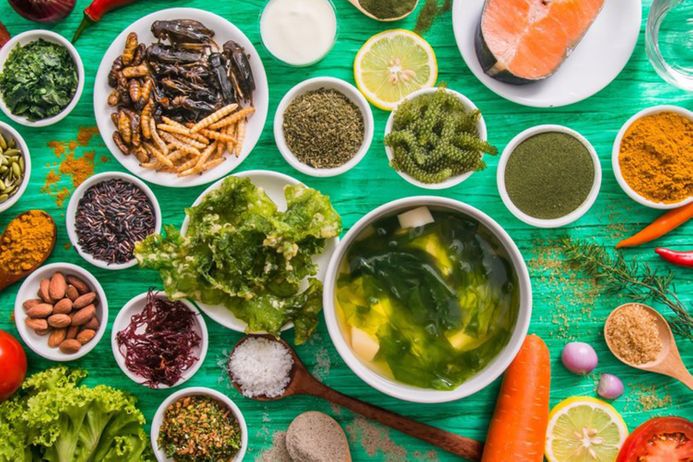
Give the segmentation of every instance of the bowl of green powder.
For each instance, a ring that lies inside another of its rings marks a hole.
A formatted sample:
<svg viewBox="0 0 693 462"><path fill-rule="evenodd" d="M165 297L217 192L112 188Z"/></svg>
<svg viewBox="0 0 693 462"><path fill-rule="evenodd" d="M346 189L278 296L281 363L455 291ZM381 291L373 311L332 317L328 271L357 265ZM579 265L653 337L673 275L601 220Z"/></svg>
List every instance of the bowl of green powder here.
<svg viewBox="0 0 693 462"><path fill-rule="evenodd" d="M497 184L500 195L507 209L520 220L535 227L546 228L555 228L567 225L579 219L592 207L599 193L602 175L600 163L596 151L588 140L572 129L558 125L541 125L523 131L510 141L501 156L497 170Z"/></svg>

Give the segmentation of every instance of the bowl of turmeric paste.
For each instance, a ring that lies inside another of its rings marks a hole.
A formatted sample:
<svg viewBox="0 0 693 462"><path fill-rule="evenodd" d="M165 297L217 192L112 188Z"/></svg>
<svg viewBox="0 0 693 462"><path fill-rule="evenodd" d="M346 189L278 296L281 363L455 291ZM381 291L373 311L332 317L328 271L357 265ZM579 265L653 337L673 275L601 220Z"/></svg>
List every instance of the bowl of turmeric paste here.
<svg viewBox="0 0 693 462"><path fill-rule="evenodd" d="M693 202L693 127L693 112L682 107L671 105L660 105L638 112L623 125L614 142L612 154L612 163L615 176L619 184L626 194L639 203L645 206L658 209L673 209Z"/></svg>

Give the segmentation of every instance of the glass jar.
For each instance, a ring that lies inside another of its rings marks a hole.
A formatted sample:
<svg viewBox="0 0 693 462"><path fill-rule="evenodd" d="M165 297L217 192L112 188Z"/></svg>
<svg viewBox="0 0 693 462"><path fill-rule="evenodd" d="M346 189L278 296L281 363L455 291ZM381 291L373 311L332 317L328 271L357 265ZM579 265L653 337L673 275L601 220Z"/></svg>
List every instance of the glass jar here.
<svg viewBox="0 0 693 462"><path fill-rule="evenodd" d="M648 18L646 34L646 50L650 61L657 73L666 81L676 86L689 91L693 91L693 0L653 0Z"/></svg>

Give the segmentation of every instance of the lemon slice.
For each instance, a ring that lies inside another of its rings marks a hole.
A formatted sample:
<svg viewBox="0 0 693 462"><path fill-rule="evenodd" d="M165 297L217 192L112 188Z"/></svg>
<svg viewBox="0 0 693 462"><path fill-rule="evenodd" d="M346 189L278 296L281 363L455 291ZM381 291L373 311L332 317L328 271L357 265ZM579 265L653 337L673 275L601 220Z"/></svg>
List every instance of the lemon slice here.
<svg viewBox="0 0 693 462"><path fill-rule="evenodd" d="M600 400L589 397L571 397L556 405L551 412L547 432L545 455L549 462L611 462L615 461L620 448L628 435L628 429L620 414L609 404Z"/></svg>
<svg viewBox="0 0 693 462"><path fill-rule="evenodd" d="M357 54L354 64L355 81L359 89L374 106L384 110L393 110L401 100L410 94L422 88L431 87L436 83L438 71L436 57L433 49L427 41L414 32L402 29L395 29L382 32L371 37L362 47Z"/></svg>

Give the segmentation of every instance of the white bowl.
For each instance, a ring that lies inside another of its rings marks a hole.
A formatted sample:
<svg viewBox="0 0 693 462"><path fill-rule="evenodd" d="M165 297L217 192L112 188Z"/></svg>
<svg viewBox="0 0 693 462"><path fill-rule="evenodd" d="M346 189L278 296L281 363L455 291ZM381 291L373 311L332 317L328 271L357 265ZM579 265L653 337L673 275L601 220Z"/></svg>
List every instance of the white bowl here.
<svg viewBox="0 0 693 462"><path fill-rule="evenodd" d="M24 176L18 190L9 198L4 202L0 203L0 213L10 208L18 201L25 191L30 179L31 171L31 158L29 149L23 137L10 125L0 121L0 133L6 138L10 137L14 139L23 156L25 165Z"/></svg>
<svg viewBox="0 0 693 462"><path fill-rule="evenodd" d="M615 139L612 151L612 165L615 177L618 183L623 190L630 198L644 206L656 209L674 209L688 204L693 201L693 195L676 203L667 203L655 202L644 197L631 188L624 178L622 174L619 161L621 142L626 132L634 122L642 117L662 112L674 112L693 120L693 112L682 107L671 105L659 105L642 110L629 119L622 127Z"/></svg>
<svg viewBox="0 0 693 462"><path fill-rule="evenodd" d="M0 94L0 109L4 112L7 117L20 124L30 127L43 127L52 125L60 121L73 111L76 106L82 94L84 86L85 74L83 63L79 54L74 46L66 38L52 31L38 29L24 32L10 39L0 50L0 73L12 49L17 45L25 45L39 39L58 44L66 48L75 64L76 68L78 81L74 96L69 104L58 114L48 118L35 121L30 121L26 117L14 115L9 109Z"/></svg>
<svg viewBox="0 0 693 462"><path fill-rule="evenodd" d="M589 211L598 196L601 187L602 173L600 162L597 154L591 143L579 133L567 127L559 125L540 125L525 130L514 137L506 147L500 157L497 169L497 186L503 202L509 211L517 218L525 223L538 228L556 228L565 226L576 221ZM591 189L587 197L579 207L570 213L562 217L554 219L542 219L531 216L521 211L511 200L505 187L505 170L511 154L520 143L535 135L548 132L557 132L571 135L582 143L588 150L594 166L594 181Z"/></svg>
<svg viewBox="0 0 693 462"><path fill-rule="evenodd" d="M220 16L197 8L169 8L152 13L139 19L123 30L113 41L104 55L98 70L94 83L94 111L98 128L104 142L116 160L127 170L148 182L163 186L181 188L203 185L225 176L238 167L253 150L259 139L266 121L269 102L269 90L266 73L260 56L250 40L239 28ZM148 44L158 42L151 32L151 25L155 20L192 19L201 22L207 27L215 31L215 41L220 45L229 40L234 40L242 46L250 57L250 62L256 86L253 96L255 112L248 120L245 140L239 157L227 154L225 161L218 166L199 175L180 177L173 173L159 172L142 167L133 155L125 156L115 144L112 137L115 128L111 120L112 107L108 105L107 99L112 89L108 83L108 77L113 61L122 54L127 35L131 32L136 32L140 42Z"/></svg>
<svg viewBox="0 0 693 462"><path fill-rule="evenodd" d="M277 206L279 210L286 210L286 200L284 196L284 187L288 185L303 184L295 178L278 172L262 170L252 170L238 173L233 176L249 178L255 186L263 189L268 196ZM219 324L227 328L245 334L248 327L247 323L236 317L233 312L223 305L209 305L196 300L194 302L206 315ZM332 254L340 239L336 237L327 241L324 252L313 257L313 262L318 266L318 271L315 277L324 282L327 268ZM191 207L199 205L206 195L220 186L224 179L213 184L200 194ZM189 219L186 215L182 224L180 234L185 237L189 224ZM282 327L282 331L289 329L294 325L290 323Z"/></svg>
<svg viewBox="0 0 693 462"><path fill-rule="evenodd" d="M117 341L117 334L124 329L130 324L131 317L142 312L146 304L148 293L146 292L132 298L120 310L112 326L111 341L111 345L114 357L121 370L133 381L139 384L144 385L142 377L128 369L125 363L125 357L121 353ZM199 358L189 369L184 372L178 382L171 386L160 384L157 389L171 388L182 384L191 378L200 368L206 357L209 342L206 324L200 313L194 305L186 300L180 300L187 308L195 314L196 324L192 327L200 337L200 345L192 352ZM163 292L156 295L159 298L167 298Z"/></svg>
<svg viewBox="0 0 693 462"><path fill-rule="evenodd" d="M461 183L470 177L476 171L471 171L464 174L451 177L439 183L435 183L431 184L422 182L399 170L395 170L397 174L411 184L424 189L435 190L440 190L450 188ZM464 105L468 110L477 110L478 108L470 99L460 93L447 88L432 87L434 88L423 88L405 97L398 105L400 105L421 95L433 93L441 89L452 95L456 96ZM482 114L479 119L477 126L479 138L485 141L487 140L487 128ZM397 111L397 107L390 115L386 124L385 133L386 137L392 130L394 122L394 117ZM385 145L386 154L389 161L392 161L393 155L393 150L389 146Z"/></svg>
<svg viewBox="0 0 693 462"><path fill-rule="evenodd" d="M131 175L120 172L105 172L93 176L84 181L73 193L68 204L66 215L66 225L68 236L74 248L81 257L93 265L103 269L116 270L125 269L135 266L138 261L134 258L125 263L113 264L109 264L106 262L95 258L81 248L76 231L75 219L79 202L89 188L94 185L110 179L121 179L129 182L140 188L147 196L151 202L154 210L155 220L155 226L154 233L160 233L162 225L162 216L159 204L156 197L149 187L142 181Z"/></svg>
<svg viewBox="0 0 693 462"><path fill-rule="evenodd" d="M502 374L517 354L527 334L532 312L532 290L529 274L522 255L512 239L503 228L487 215L471 206L455 200L437 196L415 196L397 200L380 206L363 217L352 227L339 244L330 261L325 282L323 296L324 314L329 334L335 347L342 358L352 371L369 385L383 393L405 401L421 403L440 403L453 401L472 395L490 384ZM415 208L421 206L426 206L459 212L477 220L489 230L506 250L518 277L519 291L519 308L518 315L511 337L508 342L498 354L484 369L453 390L447 391L420 388L398 382L378 374L360 360L354 353L344 337L336 315L335 288L341 262L350 246L367 227L380 218Z"/></svg>
<svg viewBox="0 0 693 462"><path fill-rule="evenodd" d="M173 459L167 457L164 452L159 448L158 439L160 428L163 422L165 412L168 407L178 399L188 396L194 396L199 395L208 396L217 400L229 408L232 412L238 422L241 433L241 447L232 461L239 462L243 460L248 447L248 434L247 425L243 415L237 405L229 398L225 395L215 390L204 387L190 387L178 391L167 397L161 404L157 410L151 424L151 432L150 436L151 444L158 462L173 462Z"/></svg>
<svg viewBox="0 0 693 462"><path fill-rule="evenodd" d="M98 280L87 270L76 265L68 263L53 263L41 267L27 277L20 287L15 300L14 316L17 329L25 344L37 354L51 361L61 362L72 361L83 357L96 347L104 334L108 323L108 305L106 295ZM40 336L26 326L25 322L27 316L22 304L29 299L35 299L42 279L50 277L58 270L67 276L72 275L77 276L89 285L97 294L99 302L96 306L96 315L100 322L99 327L94 338L86 344L75 354L67 354L62 352L57 348L50 348L47 343L48 336Z"/></svg>
<svg viewBox="0 0 693 462"><path fill-rule="evenodd" d="M282 99L278 106L274 120L274 135L276 144L284 159L294 168L300 172L313 177L333 177L349 171L361 161L369 150L374 134L374 120L370 106L365 98L354 86L343 80L332 77L317 77L303 81L292 88ZM292 153L287 144L284 135L283 127L285 110L298 95L321 88L333 89L338 91L347 97L360 109L364 124L364 138L361 147L354 157L341 166L333 168L315 168L303 163Z"/></svg>

